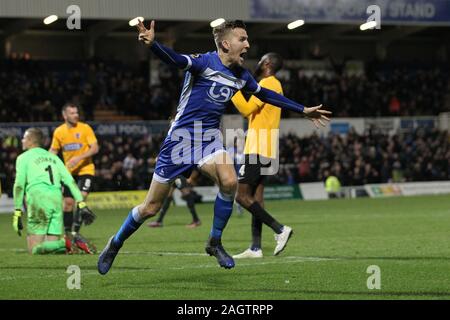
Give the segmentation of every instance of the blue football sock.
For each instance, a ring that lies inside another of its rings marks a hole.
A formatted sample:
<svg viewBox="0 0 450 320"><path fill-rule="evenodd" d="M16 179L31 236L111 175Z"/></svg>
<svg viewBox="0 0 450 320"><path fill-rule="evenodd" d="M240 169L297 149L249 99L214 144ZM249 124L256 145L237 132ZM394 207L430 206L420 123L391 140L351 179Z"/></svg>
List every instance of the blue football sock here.
<svg viewBox="0 0 450 320"><path fill-rule="evenodd" d="M214 208L214 216L212 229L210 234L212 238L220 239L222 235L222 232L226 225L232 213L234 200L234 196L224 194L220 192L219 193L216 198Z"/></svg>
<svg viewBox="0 0 450 320"><path fill-rule="evenodd" d="M127 217L117 233L116 234L113 241L116 246L120 247L122 246L124 241L128 238L141 226L144 221L144 220L140 218L137 207L134 207L129 213Z"/></svg>

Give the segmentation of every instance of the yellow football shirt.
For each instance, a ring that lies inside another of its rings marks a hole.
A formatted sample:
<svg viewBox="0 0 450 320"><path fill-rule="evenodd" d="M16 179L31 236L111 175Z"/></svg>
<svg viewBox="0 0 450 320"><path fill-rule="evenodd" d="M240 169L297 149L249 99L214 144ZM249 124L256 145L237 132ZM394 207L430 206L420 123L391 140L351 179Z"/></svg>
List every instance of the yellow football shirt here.
<svg viewBox="0 0 450 320"><path fill-rule="evenodd" d="M248 102L239 90L232 98L232 102L243 116L248 118L249 122L244 154L258 154L264 157L275 159L277 157L279 129L281 114L281 109L270 104L263 102L253 95ZM283 95L282 85L274 75L263 79L259 82L260 86L274 91Z"/></svg>
<svg viewBox="0 0 450 320"><path fill-rule="evenodd" d="M56 128L54 132L51 148L57 150L62 150L63 158L65 164L72 158L80 155L88 151L90 146L97 141L95 134L91 127L87 124L80 122L79 121L75 127L68 127L65 123ZM74 168L68 168L71 174L75 176L84 175L95 175L95 169L92 157L81 160Z"/></svg>

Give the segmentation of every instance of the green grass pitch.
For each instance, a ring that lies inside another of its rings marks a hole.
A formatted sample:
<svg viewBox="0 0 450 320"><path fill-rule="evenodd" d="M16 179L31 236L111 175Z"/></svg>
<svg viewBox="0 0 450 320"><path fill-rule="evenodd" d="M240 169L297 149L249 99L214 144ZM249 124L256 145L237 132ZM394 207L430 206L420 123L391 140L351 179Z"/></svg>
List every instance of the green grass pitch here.
<svg viewBox="0 0 450 320"><path fill-rule="evenodd" d="M285 251L275 258L272 254L275 244L272 231L265 226L263 230L263 259L236 260L236 268L229 270L219 268L215 259L204 254L204 246L212 221L212 204L199 205L197 209L204 225L192 230L185 227L191 218L186 208L173 207L168 211L163 229L150 229L144 225L126 242L111 271L105 276L98 275L96 268L98 255L67 255L31 256L25 251L25 237L20 238L12 231L10 215L0 214L0 299L173 299L192 300L203 299L238 300L267 299L446 299L450 299L450 196L431 196L425 197L316 201L273 201L265 203L268 209L279 221L293 227L294 233ZM123 211L96 211L98 217L94 224L82 229L82 234L94 241L100 251L112 234L116 232L128 212ZM230 254L238 253L247 248L250 242L250 214L246 212L240 217L235 211L223 235L224 246ZM70 274L65 272L69 265L78 265L81 271L81 289L68 290L66 283ZM373 264L380 268L381 289L368 290L367 285L368 276L367 268Z"/></svg>

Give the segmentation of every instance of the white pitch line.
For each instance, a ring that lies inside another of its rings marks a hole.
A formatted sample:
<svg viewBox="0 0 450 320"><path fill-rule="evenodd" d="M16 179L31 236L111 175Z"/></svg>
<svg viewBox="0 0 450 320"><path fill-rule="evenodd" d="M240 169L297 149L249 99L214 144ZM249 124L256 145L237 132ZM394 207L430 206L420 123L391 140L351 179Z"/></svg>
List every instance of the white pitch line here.
<svg viewBox="0 0 450 320"><path fill-rule="evenodd" d="M279 261L256 261L253 263L244 263L238 262L236 266L237 270L240 267L249 267L265 265L276 264L298 263L326 261L337 260L341 259L326 258L314 257L302 257L290 256L288 257L282 257L275 259ZM51 275L27 276L7 276L0 279L0 281L13 281L27 279L34 279L37 277L41 278L68 277L64 274L49 274ZM219 268L218 264L203 264L205 265L189 266L185 266L165 268L165 270L181 270L198 269ZM112 271L114 274L147 271L154 269L152 268L141 268L143 269L123 270ZM82 271L82 276L91 275L99 275L98 272L91 271L85 272ZM160 270L160 268L155 267L154 270ZM202 256L205 254L197 254Z"/></svg>
<svg viewBox="0 0 450 320"><path fill-rule="evenodd" d="M150 251L120 251L118 255L146 255L169 256L209 256L205 253L183 252L172 252ZM292 256L287 256L283 257L279 257L279 259L283 258L284 259L302 259L306 261L322 261L337 260L341 260L341 258L332 258L314 257ZM27 252L27 249L12 248L10 249L0 248L0 251L23 252ZM85 254L80 254L83 255Z"/></svg>
<svg viewBox="0 0 450 320"><path fill-rule="evenodd" d="M199 253L179 252L166 252L138 251L120 251L119 254L130 255L148 255L177 256L205 256L208 254L204 253Z"/></svg>
<svg viewBox="0 0 450 320"><path fill-rule="evenodd" d="M119 252L119 254L132 255L149 255L170 256L209 256L205 253L200 253L178 252L164 252L144 251L126 251L122 252ZM281 257L279 258L288 259L302 259L305 261L320 261L339 260L341 259L336 258L331 258L313 257L291 256L287 256L285 257Z"/></svg>

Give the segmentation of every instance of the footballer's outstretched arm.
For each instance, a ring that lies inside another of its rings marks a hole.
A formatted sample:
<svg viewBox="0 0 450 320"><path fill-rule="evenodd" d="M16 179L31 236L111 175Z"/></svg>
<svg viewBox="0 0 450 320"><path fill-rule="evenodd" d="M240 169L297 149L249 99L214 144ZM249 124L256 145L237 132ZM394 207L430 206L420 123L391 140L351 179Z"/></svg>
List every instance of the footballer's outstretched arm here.
<svg viewBox="0 0 450 320"><path fill-rule="evenodd" d="M167 64L175 66L183 70L189 69L189 64L190 62L188 57L180 54L169 48L164 46L158 42L154 41L151 45L150 49L154 54Z"/></svg>
<svg viewBox="0 0 450 320"><path fill-rule="evenodd" d="M139 21L137 28L139 33L138 40L143 42L150 47L151 51L159 58L164 62L168 64L172 65L184 70L196 68L189 56L180 54L169 48L155 41L155 36L154 27L155 23L153 20L150 25L150 29L146 29L142 21Z"/></svg>
<svg viewBox="0 0 450 320"><path fill-rule="evenodd" d="M325 126L325 123L321 120L327 121L331 120L326 116L331 114L331 112L327 110L321 110L322 105L317 106L308 108L298 103L293 101L274 91L260 86L253 77L247 70L244 76L246 81L245 90L251 93L262 101L287 110L293 111L304 114L306 118L312 121L317 128L320 125Z"/></svg>

